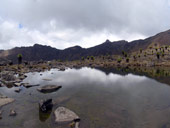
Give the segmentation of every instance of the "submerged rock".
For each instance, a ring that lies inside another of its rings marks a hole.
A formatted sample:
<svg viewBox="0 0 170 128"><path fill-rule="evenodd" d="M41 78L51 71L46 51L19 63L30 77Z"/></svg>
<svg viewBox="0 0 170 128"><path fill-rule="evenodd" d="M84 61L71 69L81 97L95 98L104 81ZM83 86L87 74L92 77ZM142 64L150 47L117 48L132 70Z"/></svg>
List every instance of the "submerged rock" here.
<svg viewBox="0 0 170 128"><path fill-rule="evenodd" d="M12 109L11 111L10 109L10 113L9 116L16 116L17 115L16 111Z"/></svg>
<svg viewBox="0 0 170 128"><path fill-rule="evenodd" d="M70 128L79 128L79 122L74 122L76 121L72 122L69 124Z"/></svg>
<svg viewBox="0 0 170 128"><path fill-rule="evenodd" d="M51 85L47 85L43 86L37 89L39 91L43 93L48 93L56 91L62 87L63 86Z"/></svg>
<svg viewBox="0 0 170 128"><path fill-rule="evenodd" d="M48 99L46 100L41 100L39 103L39 109L43 112L48 112L50 109L51 111L53 106L52 99Z"/></svg>
<svg viewBox="0 0 170 128"><path fill-rule="evenodd" d="M79 116L72 111L64 107L58 107L54 112L55 118L55 122L58 123L66 123L69 122L67 123L74 122L79 122L80 120Z"/></svg>
<svg viewBox="0 0 170 128"><path fill-rule="evenodd" d="M52 79L45 78L41 80L48 81L52 81Z"/></svg>
<svg viewBox="0 0 170 128"><path fill-rule="evenodd" d="M50 119L51 112L52 114L52 109L46 112L41 112L43 111L39 109L39 119L41 122L45 122L49 117Z"/></svg>

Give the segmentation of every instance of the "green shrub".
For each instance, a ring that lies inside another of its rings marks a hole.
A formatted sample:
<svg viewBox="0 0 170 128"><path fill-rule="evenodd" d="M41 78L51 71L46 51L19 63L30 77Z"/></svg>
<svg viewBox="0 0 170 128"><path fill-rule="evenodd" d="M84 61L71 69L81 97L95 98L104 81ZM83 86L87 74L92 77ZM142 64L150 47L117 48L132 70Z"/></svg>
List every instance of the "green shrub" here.
<svg viewBox="0 0 170 128"><path fill-rule="evenodd" d="M116 60L118 61L116 62L121 63L122 59L121 57Z"/></svg>
<svg viewBox="0 0 170 128"><path fill-rule="evenodd" d="M91 60L94 60L94 56L91 56Z"/></svg>

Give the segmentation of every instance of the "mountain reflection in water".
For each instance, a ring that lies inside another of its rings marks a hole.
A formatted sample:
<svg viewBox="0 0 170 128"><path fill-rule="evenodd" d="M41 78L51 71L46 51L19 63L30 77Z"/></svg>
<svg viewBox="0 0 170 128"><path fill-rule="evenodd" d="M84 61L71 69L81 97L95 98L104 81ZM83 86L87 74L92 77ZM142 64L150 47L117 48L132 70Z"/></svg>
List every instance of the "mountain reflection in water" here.
<svg viewBox="0 0 170 128"><path fill-rule="evenodd" d="M168 128L170 123L170 87L162 81L159 82L159 79L163 80L168 78L168 75L166 76L157 75L154 77L150 75L152 71L150 70L146 71L130 69L92 69L87 67L79 69L68 69L64 71L59 71L55 69L41 73L28 73L28 77L23 81L35 85L40 83L40 86L49 84L54 85L62 85L62 88L56 92L51 93L47 94L43 94L35 90L39 87L34 87L27 89L23 89L19 94L14 92L14 88L5 88L7 87L0 88L0 93L16 99L17 100L13 103L3 107L2 110L4 111L3 118L0 122L0 127L4 128L11 127L15 128L22 127L24 128L31 127L41 128L50 127L52 128L57 127L54 123L54 118L53 111L59 106L64 106L72 110L80 116L81 120L81 124L80 128L127 128ZM48 98L52 98L54 103L54 108L50 115L42 115L39 111L38 106L38 102L42 99L46 99ZM14 118L10 118L8 115L8 111L11 107L16 109L18 115ZM42 79L51 79L51 81L46 81ZM164 74L160 72L156 74Z"/></svg>

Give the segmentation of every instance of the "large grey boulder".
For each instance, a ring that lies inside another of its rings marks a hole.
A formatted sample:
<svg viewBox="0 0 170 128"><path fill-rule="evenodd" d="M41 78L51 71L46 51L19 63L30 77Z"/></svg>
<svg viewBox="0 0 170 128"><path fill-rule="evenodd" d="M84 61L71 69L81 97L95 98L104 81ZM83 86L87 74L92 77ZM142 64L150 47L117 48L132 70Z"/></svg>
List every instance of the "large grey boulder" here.
<svg viewBox="0 0 170 128"><path fill-rule="evenodd" d="M79 116L72 111L64 107L58 107L54 112L55 118L55 122L58 123L67 123L68 122L69 123L77 120L78 122L80 120Z"/></svg>
<svg viewBox="0 0 170 128"><path fill-rule="evenodd" d="M37 89L39 91L43 93L47 93L54 92L61 88L63 86L53 85L47 85L43 86Z"/></svg>

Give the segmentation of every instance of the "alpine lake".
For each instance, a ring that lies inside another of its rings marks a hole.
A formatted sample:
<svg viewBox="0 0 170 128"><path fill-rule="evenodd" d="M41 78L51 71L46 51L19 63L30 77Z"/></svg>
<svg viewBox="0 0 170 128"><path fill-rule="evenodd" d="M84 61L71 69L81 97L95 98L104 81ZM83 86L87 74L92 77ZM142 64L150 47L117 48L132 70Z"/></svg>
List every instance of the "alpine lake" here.
<svg viewBox="0 0 170 128"><path fill-rule="evenodd" d="M101 68L97 69L93 68L84 67L79 69L72 69L68 68L64 71L60 71L57 69L53 69L43 72L31 72L26 74L27 78L23 82L32 84L34 85L39 84L39 86L28 88L21 86L21 92L19 93L15 92L16 87L0 87L0 94L16 99L15 101L0 108L2 112L2 119L0 119L0 128L58 128L62 127L55 123L54 110L58 107L63 106L75 112L80 118L80 128L170 128L170 69L137 69L139 68L131 69L111 69ZM39 101L43 99L48 99L52 98L54 105L52 111L43 114L39 109ZM44 85L61 85L63 88L51 93L42 93L36 90L37 88ZM15 109L18 114L14 117L9 116L10 109Z"/></svg>

